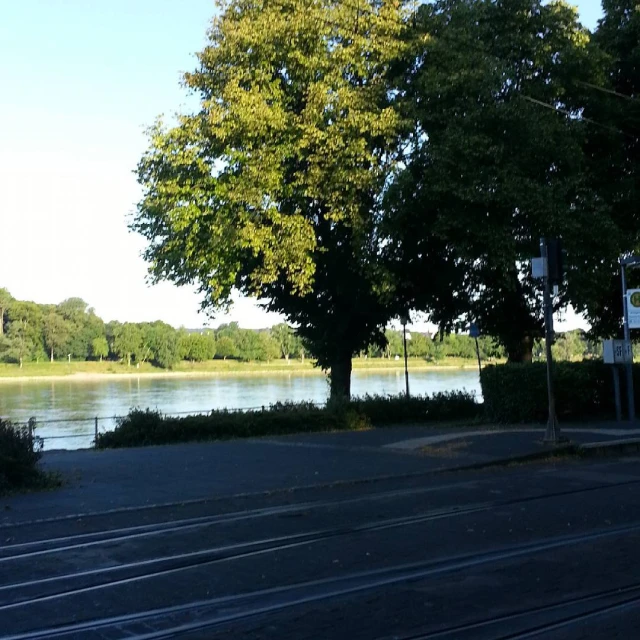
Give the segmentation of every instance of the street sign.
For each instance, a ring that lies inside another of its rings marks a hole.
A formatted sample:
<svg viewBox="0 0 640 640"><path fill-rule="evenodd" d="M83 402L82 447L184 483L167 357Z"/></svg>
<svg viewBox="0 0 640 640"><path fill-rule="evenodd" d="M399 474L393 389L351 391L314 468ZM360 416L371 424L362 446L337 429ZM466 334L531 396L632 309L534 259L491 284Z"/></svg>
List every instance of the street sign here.
<svg viewBox="0 0 640 640"><path fill-rule="evenodd" d="M469 336L472 338L478 338L480 335L480 331L476 323L471 323L469 329Z"/></svg>
<svg viewBox="0 0 640 640"><path fill-rule="evenodd" d="M629 289L627 292L627 304L629 328L634 329L640 328L640 289Z"/></svg>
<svg viewBox="0 0 640 640"><path fill-rule="evenodd" d="M564 278L564 253L562 239L560 238L551 238L547 240L547 266L548 274L547 274L552 285L558 285L562 283Z"/></svg>
<svg viewBox="0 0 640 640"><path fill-rule="evenodd" d="M603 359L605 363L612 364L625 364L633 361L631 343L623 340L603 340Z"/></svg>
<svg viewBox="0 0 640 640"><path fill-rule="evenodd" d="M532 277L535 279L541 279L547 276L547 259L542 257L532 258Z"/></svg>

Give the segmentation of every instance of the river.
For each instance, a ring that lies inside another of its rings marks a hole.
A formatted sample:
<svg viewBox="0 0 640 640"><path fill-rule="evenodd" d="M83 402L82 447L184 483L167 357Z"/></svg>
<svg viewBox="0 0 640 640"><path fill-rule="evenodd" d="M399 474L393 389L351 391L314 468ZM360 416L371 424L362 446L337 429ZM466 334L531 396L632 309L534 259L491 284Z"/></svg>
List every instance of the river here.
<svg viewBox="0 0 640 640"><path fill-rule="evenodd" d="M165 413L202 412L218 408L241 409L264 406L280 401L301 401L324 402L328 396L328 385L324 375L295 373L287 375L223 376L194 378L184 377L146 377L92 381L80 381L64 380L3 382L0 386L0 416L17 421L25 421L32 416L37 419L37 434L45 439L45 449L70 449L90 447L93 439L94 417L99 417L99 431L112 429L115 422L112 416L125 415L131 407L158 409ZM410 372L410 389L412 394L428 394L450 390L468 390L481 397L477 370L449 369ZM369 394L396 395L404 392L404 372L400 370L377 372L353 371L352 392L355 397Z"/></svg>

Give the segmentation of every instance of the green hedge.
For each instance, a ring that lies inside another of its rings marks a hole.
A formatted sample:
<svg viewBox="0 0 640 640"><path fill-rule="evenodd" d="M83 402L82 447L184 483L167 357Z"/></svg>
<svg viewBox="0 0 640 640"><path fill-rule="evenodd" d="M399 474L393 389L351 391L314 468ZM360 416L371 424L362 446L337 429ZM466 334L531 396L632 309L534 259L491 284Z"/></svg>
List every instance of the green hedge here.
<svg viewBox="0 0 640 640"><path fill-rule="evenodd" d="M505 423L542 422L547 419L546 363L512 364L488 366L482 369L481 380L485 416L488 420ZM554 364L554 386L556 398L556 412L560 421L610 419L615 418L615 405L611 367L599 361L559 362ZM640 365L634 365L634 379L640 383ZM623 408L625 404L624 375L621 370L621 383ZM640 394L636 391L636 404ZM637 390L640 384L635 384Z"/></svg>
<svg viewBox="0 0 640 640"><path fill-rule="evenodd" d="M367 395L363 397L353 399L349 406L353 409L367 416L371 423L378 426L413 422L420 423L425 422L464 421L477 419L481 413L481 405L478 404L474 395L463 391L454 391L450 392L441 392L430 395L409 397L401 396L385 396Z"/></svg>
<svg viewBox="0 0 640 640"><path fill-rule="evenodd" d="M436 421L469 420L477 418L480 412L480 406L471 394L456 392L414 398L373 396L357 399L348 404L319 406L308 403L278 403L258 411L234 412L223 410L213 411L209 414L178 417L166 416L157 411L133 409L127 416L118 420L115 430L98 435L96 447L104 448L139 446L203 440L224 439L311 432L358 430L389 424Z"/></svg>

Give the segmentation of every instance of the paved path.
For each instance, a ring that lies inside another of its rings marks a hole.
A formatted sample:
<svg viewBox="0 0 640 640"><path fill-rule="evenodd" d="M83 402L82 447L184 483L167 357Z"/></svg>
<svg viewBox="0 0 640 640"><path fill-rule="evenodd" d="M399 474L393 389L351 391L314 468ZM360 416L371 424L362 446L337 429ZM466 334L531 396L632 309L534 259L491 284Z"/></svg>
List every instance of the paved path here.
<svg viewBox="0 0 640 640"><path fill-rule="evenodd" d="M211 442L101 451L88 450L46 452L43 460L45 468L58 470L64 478L64 487L54 492L0 498L0 523L65 516L92 512L223 497L239 494L289 490L293 488L362 481L377 477L432 473L523 456L549 449L540 442L545 429L539 426L497 430L473 428L450 430L411 426L358 432L311 434L222 442ZM635 435L640 431L604 425L573 426L565 428L575 442L603 441Z"/></svg>
<svg viewBox="0 0 640 640"><path fill-rule="evenodd" d="M174 638L185 640L282 640L378 640L535 638L553 640L637 638L640 597L640 516L640 466L637 458L604 461L565 458L541 463L400 478L167 506L0 527L0 639L116 640ZM94 466L114 482L113 492L125 494L139 484L139 499L153 496L144 487L152 478L173 496L188 487L197 495L198 476L211 466L210 484L227 456L228 482L253 475L251 468L235 469L233 465L252 462L263 466L254 476L255 487L281 484L286 477L308 481L320 469L326 478L405 468L436 469L442 458L372 450L374 433L361 448L350 444L340 451L335 437L220 444L201 447L182 446L130 451L48 456L47 464L78 469L81 476ZM89 497L105 493L105 486L81 484L41 498L54 502L73 490L95 507ZM515 434L472 436L466 433L455 442L497 443ZM159 461L151 470L143 466L155 457L177 465L163 475ZM301 455L311 467L294 466L292 460ZM425 434L404 432L398 441ZM534 442L535 433L525 433L525 442Z"/></svg>

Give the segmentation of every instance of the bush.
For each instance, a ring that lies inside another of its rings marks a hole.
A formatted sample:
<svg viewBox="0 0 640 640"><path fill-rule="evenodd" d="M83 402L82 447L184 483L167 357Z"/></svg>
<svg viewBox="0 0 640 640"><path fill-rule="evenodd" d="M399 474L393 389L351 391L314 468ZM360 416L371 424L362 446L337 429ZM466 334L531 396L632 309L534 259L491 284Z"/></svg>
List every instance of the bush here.
<svg viewBox="0 0 640 640"><path fill-rule="evenodd" d="M412 422L428 422L462 420L474 420L478 418L481 412L481 406L477 403L474 395L467 392L455 391L436 393L430 396L416 396L408 398L401 396L366 396L354 399L349 405L367 416L374 425L397 424Z"/></svg>
<svg viewBox="0 0 640 640"><path fill-rule="evenodd" d="M488 365L481 371L481 383L484 399L485 417L490 420L503 423L544 422L548 415L546 372L546 363ZM615 405L611 366L599 361L559 362L554 364L554 385L556 400L556 410L559 420L610 419L615 417ZM637 381L640 372L640 365L634 365L634 375ZM624 375L620 376L624 403Z"/></svg>
<svg viewBox="0 0 640 640"><path fill-rule="evenodd" d="M29 426L19 426L5 420L0 419L0 493L15 489L35 486L41 483L44 475L37 466L42 450L42 440L33 435L33 424L30 420Z"/></svg>
<svg viewBox="0 0 640 640"><path fill-rule="evenodd" d="M320 407L311 403L278 403L257 411L236 412L217 410L205 415L195 415L180 417L166 416L157 411L133 409L128 415L118 420L115 431L98 434L96 446L100 448L139 446L203 440L224 439L311 432L361 430L377 425L431 421L472 419L478 416L479 410L473 396L465 393L452 393L413 398L370 396L343 404L330 404Z"/></svg>

